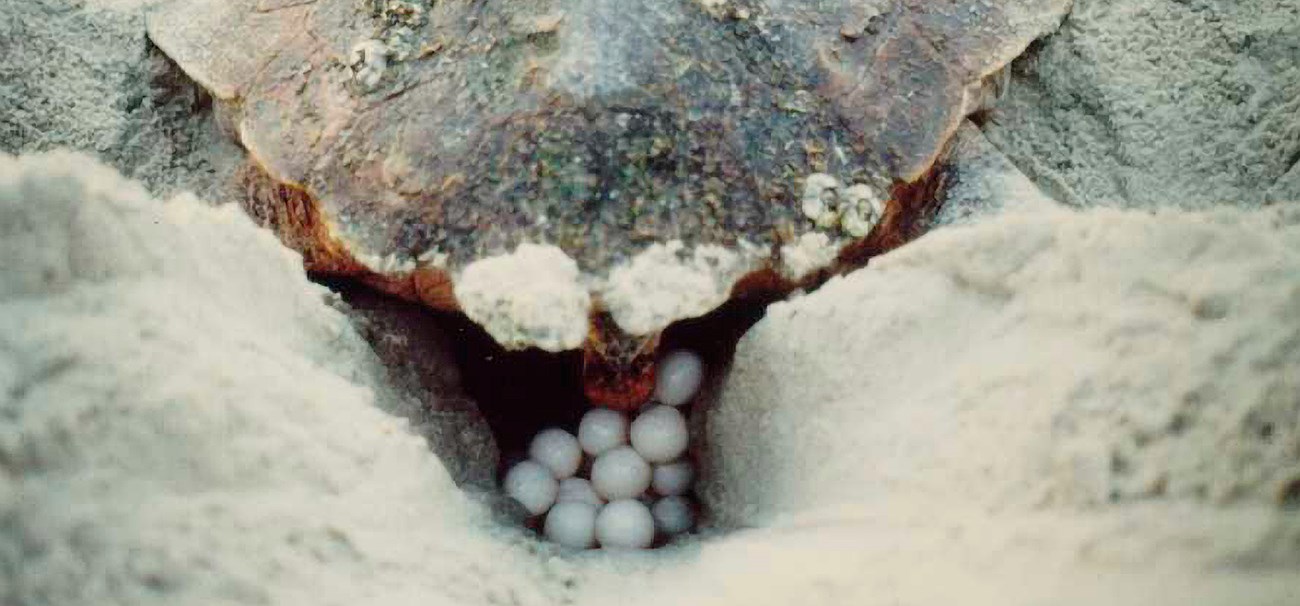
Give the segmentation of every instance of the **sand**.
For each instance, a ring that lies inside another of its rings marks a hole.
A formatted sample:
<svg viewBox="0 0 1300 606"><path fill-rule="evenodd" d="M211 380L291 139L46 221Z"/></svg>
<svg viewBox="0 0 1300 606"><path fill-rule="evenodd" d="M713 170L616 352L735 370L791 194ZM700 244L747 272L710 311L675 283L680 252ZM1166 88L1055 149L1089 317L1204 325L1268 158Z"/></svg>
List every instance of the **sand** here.
<svg viewBox="0 0 1300 606"><path fill-rule="evenodd" d="M1198 603L1276 603L1300 589L1293 571L1300 561L1300 517L1280 509L1300 505L1300 214L1224 212L1212 214L1141 214L1101 210L1082 213L1059 211L1007 216L975 226L937 231L806 297L774 305L742 341L727 385L708 423L704 479L706 500L722 523L760 535L786 528L794 544L843 544L851 535L880 557L981 571L971 582L985 589L1016 587L1003 603L1092 602L1095 592L1128 587L1135 593L1106 603L1151 603L1142 586L1181 578L1177 587L1161 587L1160 604L1195 596ZM910 574L897 561L880 567L858 551L862 587L886 588L904 603L920 595L963 600L965 588L930 587L933 577ZM1210 597L1250 579L1252 590Z"/></svg>
<svg viewBox="0 0 1300 606"><path fill-rule="evenodd" d="M1010 92L985 130L993 141L1049 194L1063 202L1081 207L1106 206L1133 208L1173 207L1203 210L1222 205L1251 206L1300 200L1300 0L1168 1L1116 0L1078 0L1060 31L1015 65Z"/></svg>
<svg viewBox="0 0 1300 606"><path fill-rule="evenodd" d="M328 304L334 295L305 279L299 258L231 205L213 209L188 196L163 203L84 155L63 154L0 160L0 251L9 262L0 273L0 538L0 604L485 603L489 596L540 591L527 578L546 564L529 558L503 525L487 531L488 511L457 488L445 467L404 420L382 411L395 405L381 366L344 315Z"/></svg>
<svg viewBox="0 0 1300 606"><path fill-rule="evenodd" d="M490 498L456 483L482 484L489 441L471 405L420 386L441 360L433 350L404 367L404 343L371 349L362 335L379 329L304 277L299 260L232 207L226 177L239 155L207 121L194 91L161 78L143 35L142 0L34 1L0 7L0 146L0 180L0 509L0 604L589 604L626 603L735 604L1292 604L1300 596L1300 236L1296 169L1296 2L1078 2L1065 30L1017 65L1010 96L990 123L962 128L954 158L954 202L931 234L813 292L774 306L741 342L733 367L705 415L703 491L713 518L704 536L651 554L566 554L532 541Z"/></svg>
<svg viewBox="0 0 1300 606"><path fill-rule="evenodd" d="M175 79L166 68L164 57L149 45L144 32L144 11L157 0L14 0L0 7L0 148L0 152L12 153L50 150L67 147L92 154L129 176L141 180L151 192L165 197L188 189L204 199L228 199L232 194L229 177L241 158L238 148L210 120L210 106L194 87Z"/></svg>

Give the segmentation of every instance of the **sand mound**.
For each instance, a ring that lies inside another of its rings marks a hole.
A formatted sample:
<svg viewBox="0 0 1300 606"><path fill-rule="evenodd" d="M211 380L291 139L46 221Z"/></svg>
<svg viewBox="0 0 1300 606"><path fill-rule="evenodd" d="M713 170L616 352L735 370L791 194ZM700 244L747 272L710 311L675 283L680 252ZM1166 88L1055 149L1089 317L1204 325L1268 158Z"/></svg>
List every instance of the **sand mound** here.
<svg viewBox="0 0 1300 606"><path fill-rule="evenodd" d="M908 603L930 599L1032 603L1039 599L1084 603L1118 591L1127 603L1172 603L1182 594L1206 603L1259 603L1300 590L1300 581L1282 574L1300 564L1300 517L1283 509L1300 505L1300 214L1228 212L1209 215L1102 211L1079 214L1061 211L1006 216L974 226L937 231L801 299L774 305L741 342L732 373L707 425L705 497L723 524L752 530L712 547L718 562L741 555L782 561L803 550L813 571L782 577L766 589L736 588L732 603L780 603L821 580L845 587L832 603ZM1256 591L1241 592L1247 579L1257 579Z"/></svg>
<svg viewBox="0 0 1300 606"><path fill-rule="evenodd" d="M1300 480L1300 227L1281 214L1146 215L1099 211L1023 215L935 233L799 300L775 305L744 340L719 410L711 421L721 470L746 474L749 468L788 477L791 487L735 480L717 503L740 521L760 520L729 505L735 499L770 515L845 497L850 502L886 498L897 465L948 470L933 477L935 495L960 490L964 499L993 504L1094 505L1157 497L1216 502L1272 502L1283 486ZM828 449L860 456L812 466L799 459ZM769 412L807 419L785 429ZM864 428L863 433L827 431L845 425ZM899 436L902 426L915 426L920 436ZM780 449L753 438L758 435L782 441ZM782 475L784 464L801 471ZM863 468L862 458L882 463ZM1022 450L1007 460L1012 445Z"/></svg>
<svg viewBox="0 0 1300 606"><path fill-rule="evenodd" d="M0 157L0 406L0 604L346 603L473 603L512 593L529 596L537 591L526 576L539 567L482 529L482 511L457 490L442 464L404 422L379 410L388 397L376 359L341 314L325 304L328 291L305 280L300 260L232 206L209 208L188 197L159 203L134 184L81 155L57 154L16 159Z"/></svg>

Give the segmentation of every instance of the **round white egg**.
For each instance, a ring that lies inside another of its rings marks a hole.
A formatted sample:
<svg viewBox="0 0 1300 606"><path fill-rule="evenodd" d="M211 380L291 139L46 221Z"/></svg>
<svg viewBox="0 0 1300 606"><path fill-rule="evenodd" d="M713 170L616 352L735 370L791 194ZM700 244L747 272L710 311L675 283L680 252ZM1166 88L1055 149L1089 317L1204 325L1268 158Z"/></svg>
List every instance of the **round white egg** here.
<svg viewBox="0 0 1300 606"><path fill-rule="evenodd" d="M689 461L681 460L654 466L652 477L652 489L661 496L675 496L684 494L689 491L694 480L695 473L693 465ZM561 484L561 495L564 490L563 484Z"/></svg>
<svg viewBox="0 0 1300 606"><path fill-rule="evenodd" d="M678 496L669 496L661 499L654 504L651 511L655 524L659 531L667 535L676 535L690 530L696 521L694 511L689 503L685 498Z"/></svg>
<svg viewBox="0 0 1300 606"><path fill-rule="evenodd" d="M559 482L557 502L574 501L586 503L598 506L603 504L604 500L599 496L588 480L582 478L570 477Z"/></svg>
<svg viewBox="0 0 1300 606"><path fill-rule="evenodd" d="M648 489L651 481L652 471L651 467L632 447L620 446L599 456L593 464L591 474L591 484L598 494L611 501L622 499L633 499Z"/></svg>
<svg viewBox="0 0 1300 606"><path fill-rule="evenodd" d="M613 448L627 443L628 421L624 415L614 410L599 408L594 408L585 413L579 424L578 433L578 439L583 451L593 456L597 456Z"/></svg>
<svg viewBox="0 0 1300 606"><path fill-rule="evenodd" d="M506 494L520 503L533 515L539 515L547 511L555 501L558 494L558 482L549 469L536 461L525 460L511 468L504 479L503 486Z"/></svg>
<svg viewBox="0 0 1300 606"><path fill-rule="evenodd" d="M595 542L595 525L598 506L583 502L562 500L553 507L547 515L544 523L543 532L548 540L570 548L581 549L593 547Z"/></svg>
<svg viewBox="0 0 1300 606"><path fill-rule="evenodd" d="M529 448L529 457L548 468L556 478L562 479L572 476L579 468L582 458L582 451L576 438L564 430L556 428L548 428L538 433L533 439Z"/></svg>
<svg viewBox="0 0 1300 606"><path fill-rule="evenodd" d="M688 443L688 433L685 418L677 409L669 406L654 406L640 414L631 424L630 434L632 447L646 460L652 463L666 463L682 455L686 450Z"/></svg>
<svg viewBox="0 0 1300 606"><path fill-rule="evenodd" d="M656 370L656 381L654 399L660 403L670 406L679 406L691 400L699 390L704 378L704 367L702 359L692 351L679 350L670 353L661 360Z"/></svg>
<svg viewBox="0 0 1300 606"><path fill-rule="evenodd" d="M652 544L655 530L654 520L649 509L639 501L630 499L612 501L600 509L595 522L595 536L600 545L606 548L623 548L640 549L648 547Z"/></svg>

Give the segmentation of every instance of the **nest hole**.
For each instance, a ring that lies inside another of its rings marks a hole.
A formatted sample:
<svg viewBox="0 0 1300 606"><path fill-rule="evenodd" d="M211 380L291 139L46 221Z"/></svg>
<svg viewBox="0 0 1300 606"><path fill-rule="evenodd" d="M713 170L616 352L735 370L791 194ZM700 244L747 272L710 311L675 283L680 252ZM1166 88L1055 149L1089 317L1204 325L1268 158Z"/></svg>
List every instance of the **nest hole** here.
<svg viewBox="0 0 1300 606"><path fill-rule="evenodd" d="M496 452L474 455L472 451L440 448L437 437L448 434L435 426L422 431L459 483L500 491L501 481L512 465L528 457L527 451L535 434L554 426L576 435L580 419L592 406L584 394L581 351L555 353L534 349L513 352L498 345L487 332L460 313L433 310L380 292L354 280L314 277L342 297L363 327L362 332L392 374L432 374L438 365L453 367L448 381L421 376L404 382L422 384L433 397L460 397L474 409L489 429ZM681 407L690 428L690 448L685 456L699 469L703 438L703 417L724 382L740 337L763 316L765 308L783 293L753 292L735 298L707 315L674 323L661 334L659 352L691 350L705 362L706 376L697 398ZM420 410L397 411L418 428L441 422L436 414L429 414L430 401ZM437 361L401 370L421 348L440 351ZM456 473L458 469L480 469L491 466L490 478ZM492 460L462 461L455 457L490 456ZM533 518L524 525L540 531L540 520ZM699 511L697 517L702 525L708 522L707 512ZM405 344L395 351L391 341ZM687 495L698 505L694 490ZM664 544L662 536L654 545Z"/></svg>

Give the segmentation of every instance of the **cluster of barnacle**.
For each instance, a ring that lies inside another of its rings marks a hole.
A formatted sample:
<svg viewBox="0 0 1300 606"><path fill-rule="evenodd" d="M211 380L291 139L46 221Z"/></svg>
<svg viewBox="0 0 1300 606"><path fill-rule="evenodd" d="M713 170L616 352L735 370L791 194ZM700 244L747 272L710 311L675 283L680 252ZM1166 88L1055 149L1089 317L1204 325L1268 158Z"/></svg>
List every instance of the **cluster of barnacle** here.
<svg viewBox="0 0 1300 606"><path fill-rule="evenodd" d="M884 202L870 185L863 183L856 183L845 188L836 177L823 173L814 173L806 178L801 199L801 211L821 229L833 229L838 227L851 237L858 238L866 236L881 218L884 212Z"/></svg>
<svg viewBox="0 0 1300 606"><path fill-rule="evenodd" d="M514 465L504 477L503 490L541 523L542 533L548 540L573 549L602 548L643 549L691 530L696 523L696 507L689 497L696 472L687 455L689 439L686 418L679 408L694 398L704 378L704 366L698 355L681 349L664 357L658 366L653 400L631 419L619 411L593 407L581 419L575 434L555 426L539 432L530 443L528 459Z"/></svg>
<svg viewBox="0 0 1300 606"><path fill-rule="evenodd" d="M366 90L375 89L388 67L389 60L402 61L408 59L420 48L418 32L427 22L425 2L406 0L365 0L365 4L373 18L379 21L381 31L372 38L358 42L351 50L348 65L352 70L354 79Z"/></svg>
<svg viewBox="0 0 1300 606"><path fill-rule="evenodd" d="M365 0L365 7L369 10L371 17L379 20L389 27L404 27L416 29L424 25L426 21L426 5L429 0Z"/></svg>
<svg viewBox="0 0 1300 606"><path fill-rule="evenodd" d="M374 39L368 39L357 43L351 49L348 61L348 66L352 71L352 77L364 90L371 90L378 85L388 67L389 49L384 42Z"/></svg>

